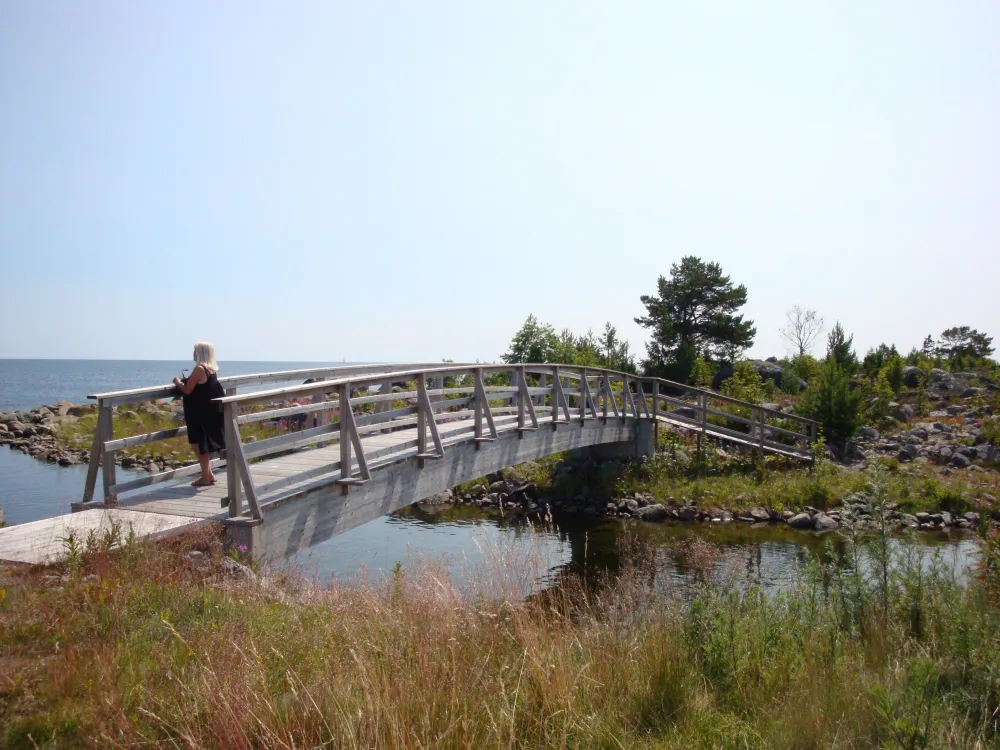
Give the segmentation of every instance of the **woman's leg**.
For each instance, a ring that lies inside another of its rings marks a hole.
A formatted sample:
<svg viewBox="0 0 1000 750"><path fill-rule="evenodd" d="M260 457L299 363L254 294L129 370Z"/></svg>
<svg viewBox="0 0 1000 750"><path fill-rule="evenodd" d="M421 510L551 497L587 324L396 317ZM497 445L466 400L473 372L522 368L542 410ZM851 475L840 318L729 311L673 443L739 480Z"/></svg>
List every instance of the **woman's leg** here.
<svg viewBox="0 0 1000 750"><path fill-rule="evenodd" d="M199 450L199 454L198 456L201 469L201 483L210 483L216 481L210 465L211 459L211 454L206 452L204 453Z"/></svg>

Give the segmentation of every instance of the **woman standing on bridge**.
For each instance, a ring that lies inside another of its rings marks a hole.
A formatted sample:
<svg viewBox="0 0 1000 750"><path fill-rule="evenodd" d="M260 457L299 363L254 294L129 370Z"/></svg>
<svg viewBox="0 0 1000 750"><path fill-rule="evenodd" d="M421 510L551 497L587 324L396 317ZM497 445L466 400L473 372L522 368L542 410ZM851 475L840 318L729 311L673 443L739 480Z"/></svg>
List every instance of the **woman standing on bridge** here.
<svg viewBox="0 0 1000 750"><path fill-rule="evenodd" d="M215 483L216 479L211 468L211 454L225 449L223 417L221 409L211 400L224 396L225 392L217 378L218 369L213 344L200 342L194 345L193 357L196 365L190 376L183 379L174 378L174 383L183 395L183 410L189 442L196 450L201 468L201 477L192 483L193 486L207 486Z"/></svg>

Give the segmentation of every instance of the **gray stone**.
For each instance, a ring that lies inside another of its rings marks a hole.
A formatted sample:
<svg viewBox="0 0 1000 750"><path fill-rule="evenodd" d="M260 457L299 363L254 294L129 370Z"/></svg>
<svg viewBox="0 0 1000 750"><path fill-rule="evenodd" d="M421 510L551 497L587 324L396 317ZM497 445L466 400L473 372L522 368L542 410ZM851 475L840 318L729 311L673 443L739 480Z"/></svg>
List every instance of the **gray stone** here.
<svg viewBox="0 0 1000 750"><path fill-rule="evenodd" d="M234 577L244 580L246 582L258 582L258 576L251 568L229 557L222 557L220 560L220 568Z"/></svg>
<svg viewBox="0 0 1000 750"><path fill-rule="evenodd" d="M822 512L817 514L813 519L813 528L817 531L825 531L837 528L839 525L837 521L826 514Z"/></svg>
<svg viewBox="0 0 1000 750"><path fill-rule="evenodd" d="M901 447L898 454L898 460L903 461L911 461L919 455L919 448L915 445L909 444Z"/></svg>
<svg viewBox="0 0 1000 750"><path fill-rule="evenodd" d="M963 516L964 519L970 523L976 525L980 522L980 514L971 510L970 512L966 512Z"/></svg>
<svg viewBox="0 0 1000 750"><path fill-rule="evenodd" d="M193 569L199 572L207 572L211 567L211 561L205 554L199 551L191 551L187 554L189 563Z"/></svg>
<svg viewBox="0 0 1000 750"><path fill-rule="evenodd" d="M917 387L920 385L923 375L920 369L915 366L905 366L903 372L903 383L907 386L913 388Z"/></svg>
<svg viewBox="0 0 1000 750"><path fill-rule="evenodd" d="M951 458L951 465L957 468L966 468L970 466L971 462L967 457L960 453L955 453Z"/></svg>
<svg viewBox="0 0 1000 750"><path fill-rule="evenodd" d="M691 506L687 506L678 510L677 515L678 519L682 521L692 521L696 519L697 515L697 509Z"/></svg>
<svg viewBox="0 0 1000 750"><path fill-rule="evenodd" d="M770 513L766 509L759 507L755 507L748 510L748 514L755 522L765 522L770 521Z"/></svg>
<svg viewBox="0 0 1000 750"><path fill-rule="evenodd" d="M909 404L903 404L898 406L894 413L898 420L908 422L915 418L916 414L915 408Z"/></svg>
<svg viewBox="0 0 1000 750"><path fill-rule="evenodd" d="M880 433L875 427L869 426L865 426L859 431L859 435L863 438L869 440L876 440L880 437Z"/></svg>
<svg viewBox="0 0 1000 750"><path fill-rule="evenodd" d="M503 480L498 481L494 482L489 485L489 493L509 493L509 487L507 482Z"/></svg>
<svg viewBox="0 0 1000 750"><path fill-rule="evenodd" d="M644 521L655 522L665 520L668 516L667 510L662 504L654 503L640 508L635 512L635 517Z"/></svg>
<svg viewBox="0 0 1000 750"><path fill-rule="evenodd" d="M814 528L812 515L804 512L793 516L788 519L788 524L793 528L803 530L813 529Z"/></svg>
<svg viewBox="0 0 1000 750"><path fill-rule="evenodd" d="M437 493L423 500L422 503L428 505L445 505L453 502L453 496L451 490L445 490L445 491Z"/></svg>

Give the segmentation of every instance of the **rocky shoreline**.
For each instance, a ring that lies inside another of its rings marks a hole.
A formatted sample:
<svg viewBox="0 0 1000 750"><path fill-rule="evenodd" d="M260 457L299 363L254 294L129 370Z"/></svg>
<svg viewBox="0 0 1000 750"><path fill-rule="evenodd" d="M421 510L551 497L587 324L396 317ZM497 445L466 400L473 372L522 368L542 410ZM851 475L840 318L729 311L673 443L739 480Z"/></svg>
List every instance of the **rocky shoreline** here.
<svg viewBox="0 0 1000 750"><path fill-rule="evenodd" d="M582 495L571 498L544 497L532 482L521 479L505 479L498 474L488 477L490 483L477 485L467 491L446 490L416 504L427 513L448 506L473 506L502 515L550 517L581 515L596 518L606 517L651 522L778 524L786 524L791 528L804 531L826 532L844 527L873 528L876 511L864 493L854 493L829 511L807 506L798 513L758 506L741 509L729 509L708 505L700 506L692 501L678 501L671 497L659 502L649 493L639 493L606 501L589 499ZM982 514L976 511L957 514L942 511L907 513L891 502L885 506L887 523L893 528L932 531L951 529L974 530L981 522ZM993 520L1000 523L1000 509L990 513ZM991 496L984 497L993 506L997 501ZM556 467L556 473L565 469L561 462Z"/></svg>
<svg viewBox="0 0 1000 750"><path fill-rule="evenodd" d="M77 404L61 401L54 404L41 406L30 410L0 413L0 445L8 445L10 449L20 451L38 460L63 466L89 463L92 433L88 430L86 435L79 436L75 442L60 437L63 430L81 420L96 415L97 404ZM186 465L194 460L192 455L175 451L167 455L156 455L143 461L123 450L115 453L115 462L123 468L153 473ZM133 410L115 410L118 419L137 419L141 415L157 418L178 426L183 426L182 404L178 402L152 402L140 404Z"/></svg>

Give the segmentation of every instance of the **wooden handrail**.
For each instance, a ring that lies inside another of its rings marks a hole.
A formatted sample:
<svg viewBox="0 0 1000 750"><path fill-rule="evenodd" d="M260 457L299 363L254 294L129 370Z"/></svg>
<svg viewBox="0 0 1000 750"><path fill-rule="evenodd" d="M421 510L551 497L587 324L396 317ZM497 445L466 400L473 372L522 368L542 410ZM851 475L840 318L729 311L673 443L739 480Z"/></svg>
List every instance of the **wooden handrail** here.
<svg viewBox="0 0 1000 750"><path fill-rule="evenodd" d="M436 424L450 413L473 420L476 443L498 439L494 415L516 415L518 431L533 430L539 427L534 397L538 396L552 427L587 418L670 418L705 429L709 414L749 425L759 447L781 445L765 438L766 431L808 444L815 437L818 422L671 380L640 376L610 369L552 363L498 364L406 363L332 367L264 373L219 378L228 395L215 399L224 413L229 450L226 464L230 488L230 514L239 517L244 496L255 518L260 518L259 496L250 479L248 460L308 445L338 441L341 445L341 483L346 486L370 479L359 436L363 433L417 426L419 460L439 457L443 448ZM112 454L119 449L185 435L183 426L114 440L111 433L112 405L172 396L173 385L98 394L99 416L83 502L92 500L99 460L103 466L105 502L114 502L118 492L189 474L190 466L117 485ZM265 439L244 447L239 431L239 425L307 413L319 413L318 426ZM316 382L242 394L234 393L238 387L283 382L316 377ZM748 418L710 408L709 399L751 410ZM310 398L310 402L240 414L241 408ZM511 385L485 386L485 375L500 372L511 373ZM401 381L416 381L416 390L395 393L383 392L386 385ZM768 417L801 425L801 433L767 423ZM684 417L661 407L670 404L692 409L695 416ZM694 402L660 393L664 387L695 396ZM375 404L375 414L354 416L356 406ZM378 384L380 392L350 397L352 391ZM445 376L468 377L458 386L444 388ZM326 425L324 413L335 410L340 414L340 423ZM351 476L352 452L357 460L360 476ZM528 386L527 373L539 376L539 386ZM400 399L412 404L396 410L391 404ZM324 394L336 394L336 400L323 401ZM719 427L720 432L747 435ZM447 409L469 407L454 413Z"/></svg>
<svg viewBox="0 0 1000 750"><path fill-rule="evenodd" d="M219 382L224 388L228 389L316 378L326 378L334 376L347 376L353 374L391 374L402 369L411 370L416 367L435 367L442 363L375 363L377 364L338 366L237 375L220 377ZM88 395L87 399L100 400L109 405L167 398L175 395L175 386L168 384Z"/></svg>

